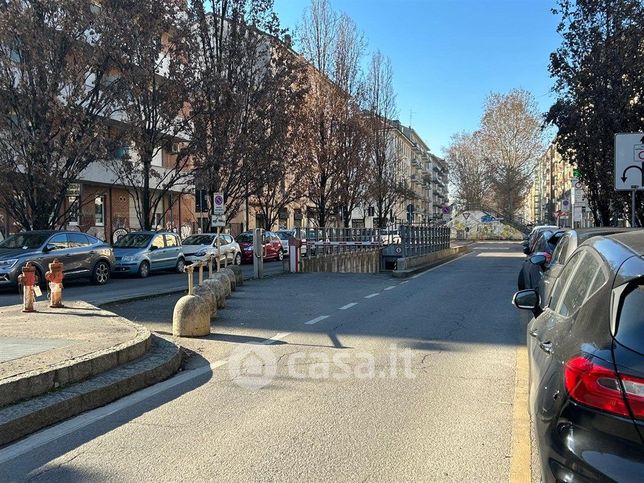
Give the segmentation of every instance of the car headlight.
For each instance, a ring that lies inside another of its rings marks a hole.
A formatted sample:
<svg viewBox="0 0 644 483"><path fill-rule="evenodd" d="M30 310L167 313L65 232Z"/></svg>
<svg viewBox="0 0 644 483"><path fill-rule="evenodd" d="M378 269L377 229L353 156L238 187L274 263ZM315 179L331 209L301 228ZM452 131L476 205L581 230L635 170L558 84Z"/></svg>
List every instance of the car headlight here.
<svg viewBox="0 0 644 483"><path fill-rule="evenodd" d="M202 250L195 253L196 258L197 257L201 257L206 256L207 252L204 250Z"/></svg>
<svg viewBox="0 0 644 483"><path fill-rule="evenodd" d="M121 260L123 262L127 263L136 261L138 257L137 255L132 255L134 256L123 256Z"/></svg>
<svg viewBox="0 0 644 483"><path fill-rule="evenodd" d="M6 260L0 261L0 268L3 269L11 269L18 261L18 259L10 259Z"/></svg>
<svg viewBox="0 0 644 483"><path fill-rule="evenodd" d="M252 251L253 248L251 247L244 247L243 250L244 251L248 252Z"/></svg>

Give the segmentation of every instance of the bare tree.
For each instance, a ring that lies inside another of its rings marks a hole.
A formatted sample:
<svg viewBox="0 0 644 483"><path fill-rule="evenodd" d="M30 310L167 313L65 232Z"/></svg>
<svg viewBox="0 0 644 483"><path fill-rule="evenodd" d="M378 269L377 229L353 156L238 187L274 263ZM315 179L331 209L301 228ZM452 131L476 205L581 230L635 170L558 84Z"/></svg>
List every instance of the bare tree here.
<svg viewBox="0 0 644 483"><path fill-rule="evenodd" d="M327 0L313 0L305 13L298 31L301 50L303 55L311 65L309 80L311 85L308 106L310 114L310 135L311 145L308 151L308 163L310 168L305 179L307 186L306 198L315 208L318 225L324 226L340 215L345 226L349 226L351 211L366 198L365 176L368 170L368 139L365 121L362 112L362 103L366 92L361 67L365 46L364 37L350 18L333 11Z"/></svg>
<svg viewBox="0 0 644 483"><path fill-rule="evenodd" d="M226 215L230 218L235 215L244 201L260 188L256 184L261 178L254 175L269 159L265 154L267 138L265 129L267 120L271 118L277 89L285 88L287 84L276 87L278 79L288 79L296 58L281 53L279 37L284 33L280 28L270 0L197 0L192 3L191 15L195 22L198 39L198 55L194 56L192 69L197 79L191 103L195 111L194 136L196 143L195 158L197 186L208 191L211 197L214 192L223 192L226 199Z"/></svg>
<svg viewBox="0 0 644 483"><path fill-rule="evenodd" d="M506 94L493 93L487 98L481 123L480 136L481 146L486 158L491 176L490 181L498 211L509 217L513 217L516 211L520 209L528 189L532 173L539 158L545 150L542 127L541 116L537 108L535 99L528 91L515 89Z"/></svg>
<svg viewBox="0 0 644 483"><path fill-rule="evenodd" d="M191 50L190 28L182 2L178 0L111 0L102 2L103 12L111 21L109 28L111 38L119 48L114 50L112 74L121 85L120 114L114 118L116 131L121 140L123 154L110 166L124 185L128 186L141 227L149 231L155 226L155 215L164 214L170 207L163 208L163 200L170 191L188 191L187 184L191 177L188 134L190 109L188 105L189 93L188 61Z"/></svg>
<svg viewBox="0 0 644 483"><path fill-rule="evenodd" d="M273 60L270 71L265 80L266 95L261 98L264 104L256 106L263 114L261 121L263 134L258 141L257 157L261 159L250 173L254 188L252 200L264 220L264 228L270 230L277 221L281 211L288 208L292 203L300 200L304 192L304 184L300 181L308 169L305 159L305 152L309 145L306 126L308 113L304 109L304 102L307 91L306 73L303 61L287 47L276 42L273 47ZM288 59L278 59L285 55Z"/></svg>
<svg viewBox="0 0 644 483"><path fill-rule="evenodd" d="M66 223L75 207L64 205L68 188L91 163L106 157L111 150L110 141L104 122L111 113L113 96L118 86L105 83L111 60L106 52L112 41L108 35L97 35L105 18L100 9L92 8L90 2L83 0L13 0L3 2L0 8L0 205L26 230L58 227Z"/></svg>
<svg viewBox="0 0 644 483"><path fill-rule="evenodd" d="M393 132L395 128L391 123L397 114L396 99L393 87L393 71L390 61L378 51L372 57L370 64L367 83L367 99L366 103L368 120L370 132L370 143L371 151L369 185L370 196L375 205L375 212L378 219L380 228L386 227L389 216L392 210L403 198L408 196L411 190L407 189L403 181L404 177L400 171L399 163L401 162L395 144L395 138Z"/></svg>
<svg viewBox="0 0 644 483"><path fill-rule="evenodd" d="M449 166L449 172L450 180L455 188L455 194L457 203L466 209L480 208L489 205L491 200L489 168L487 161L484 155L479 132L473 133L460 133L452 136L447 152L446 160Z"/></svg>

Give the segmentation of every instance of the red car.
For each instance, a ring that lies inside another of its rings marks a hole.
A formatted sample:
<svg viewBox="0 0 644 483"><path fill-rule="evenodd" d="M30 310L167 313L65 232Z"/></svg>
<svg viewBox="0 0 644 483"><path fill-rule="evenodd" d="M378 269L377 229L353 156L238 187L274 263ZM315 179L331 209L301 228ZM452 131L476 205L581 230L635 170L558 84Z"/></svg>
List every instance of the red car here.
<svg viewBox="0 0 644 483"><path fill-rule="evenodd" d="M264 260L283 260L284 256L284 251L279 237L274 232L265 231L263 237L263 242ZM236 240L241 249L242 257L242 263L253 263L253 232L248 231L237 236Z"/></svg>

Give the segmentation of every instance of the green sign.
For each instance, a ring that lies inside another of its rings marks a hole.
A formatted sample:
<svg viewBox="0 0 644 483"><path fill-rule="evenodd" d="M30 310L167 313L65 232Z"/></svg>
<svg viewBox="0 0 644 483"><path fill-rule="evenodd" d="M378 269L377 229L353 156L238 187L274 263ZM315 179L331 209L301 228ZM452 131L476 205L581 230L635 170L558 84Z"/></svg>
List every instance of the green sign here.
<svg viewBox="0 0 644 483"><path fill-rule="evenodd" d="M573 176L579 178L580 178L580 173L579 169L575 168L574 170L573 168Z"/></svg>

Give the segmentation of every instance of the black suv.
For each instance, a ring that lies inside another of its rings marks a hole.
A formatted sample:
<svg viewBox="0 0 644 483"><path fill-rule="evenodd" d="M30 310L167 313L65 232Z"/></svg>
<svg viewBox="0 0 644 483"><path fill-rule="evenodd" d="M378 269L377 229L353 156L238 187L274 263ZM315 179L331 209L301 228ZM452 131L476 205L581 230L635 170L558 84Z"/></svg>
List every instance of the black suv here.
<svg viewBox="0 0 644 483"><path fill-rule="evenodd" d="M642 481L644 468L644 229L629 232L591 238L578 247L566 262L557 279L549 299L542 311L537 291L533 289L516 292L513 302L518 308L532 310L536 317L527 326L528 349L530 365L529 404L539 448L543 481Z"/></svg>
<svg viewBox="0 0 644 483"><path fill-rule="evenodd" d="M65 279L88 277L93 283L101 285L109 281L111 270L114 263L114 256L109 245L96 238L81 232L67 231L30 231L20 233L10 236L0 243L0 287L15 287L17 283L17 278L26 262L31 261L36 267L42 285L44 281L44 274L48 269L48 265L57 257L64 265Z"/></svg>

